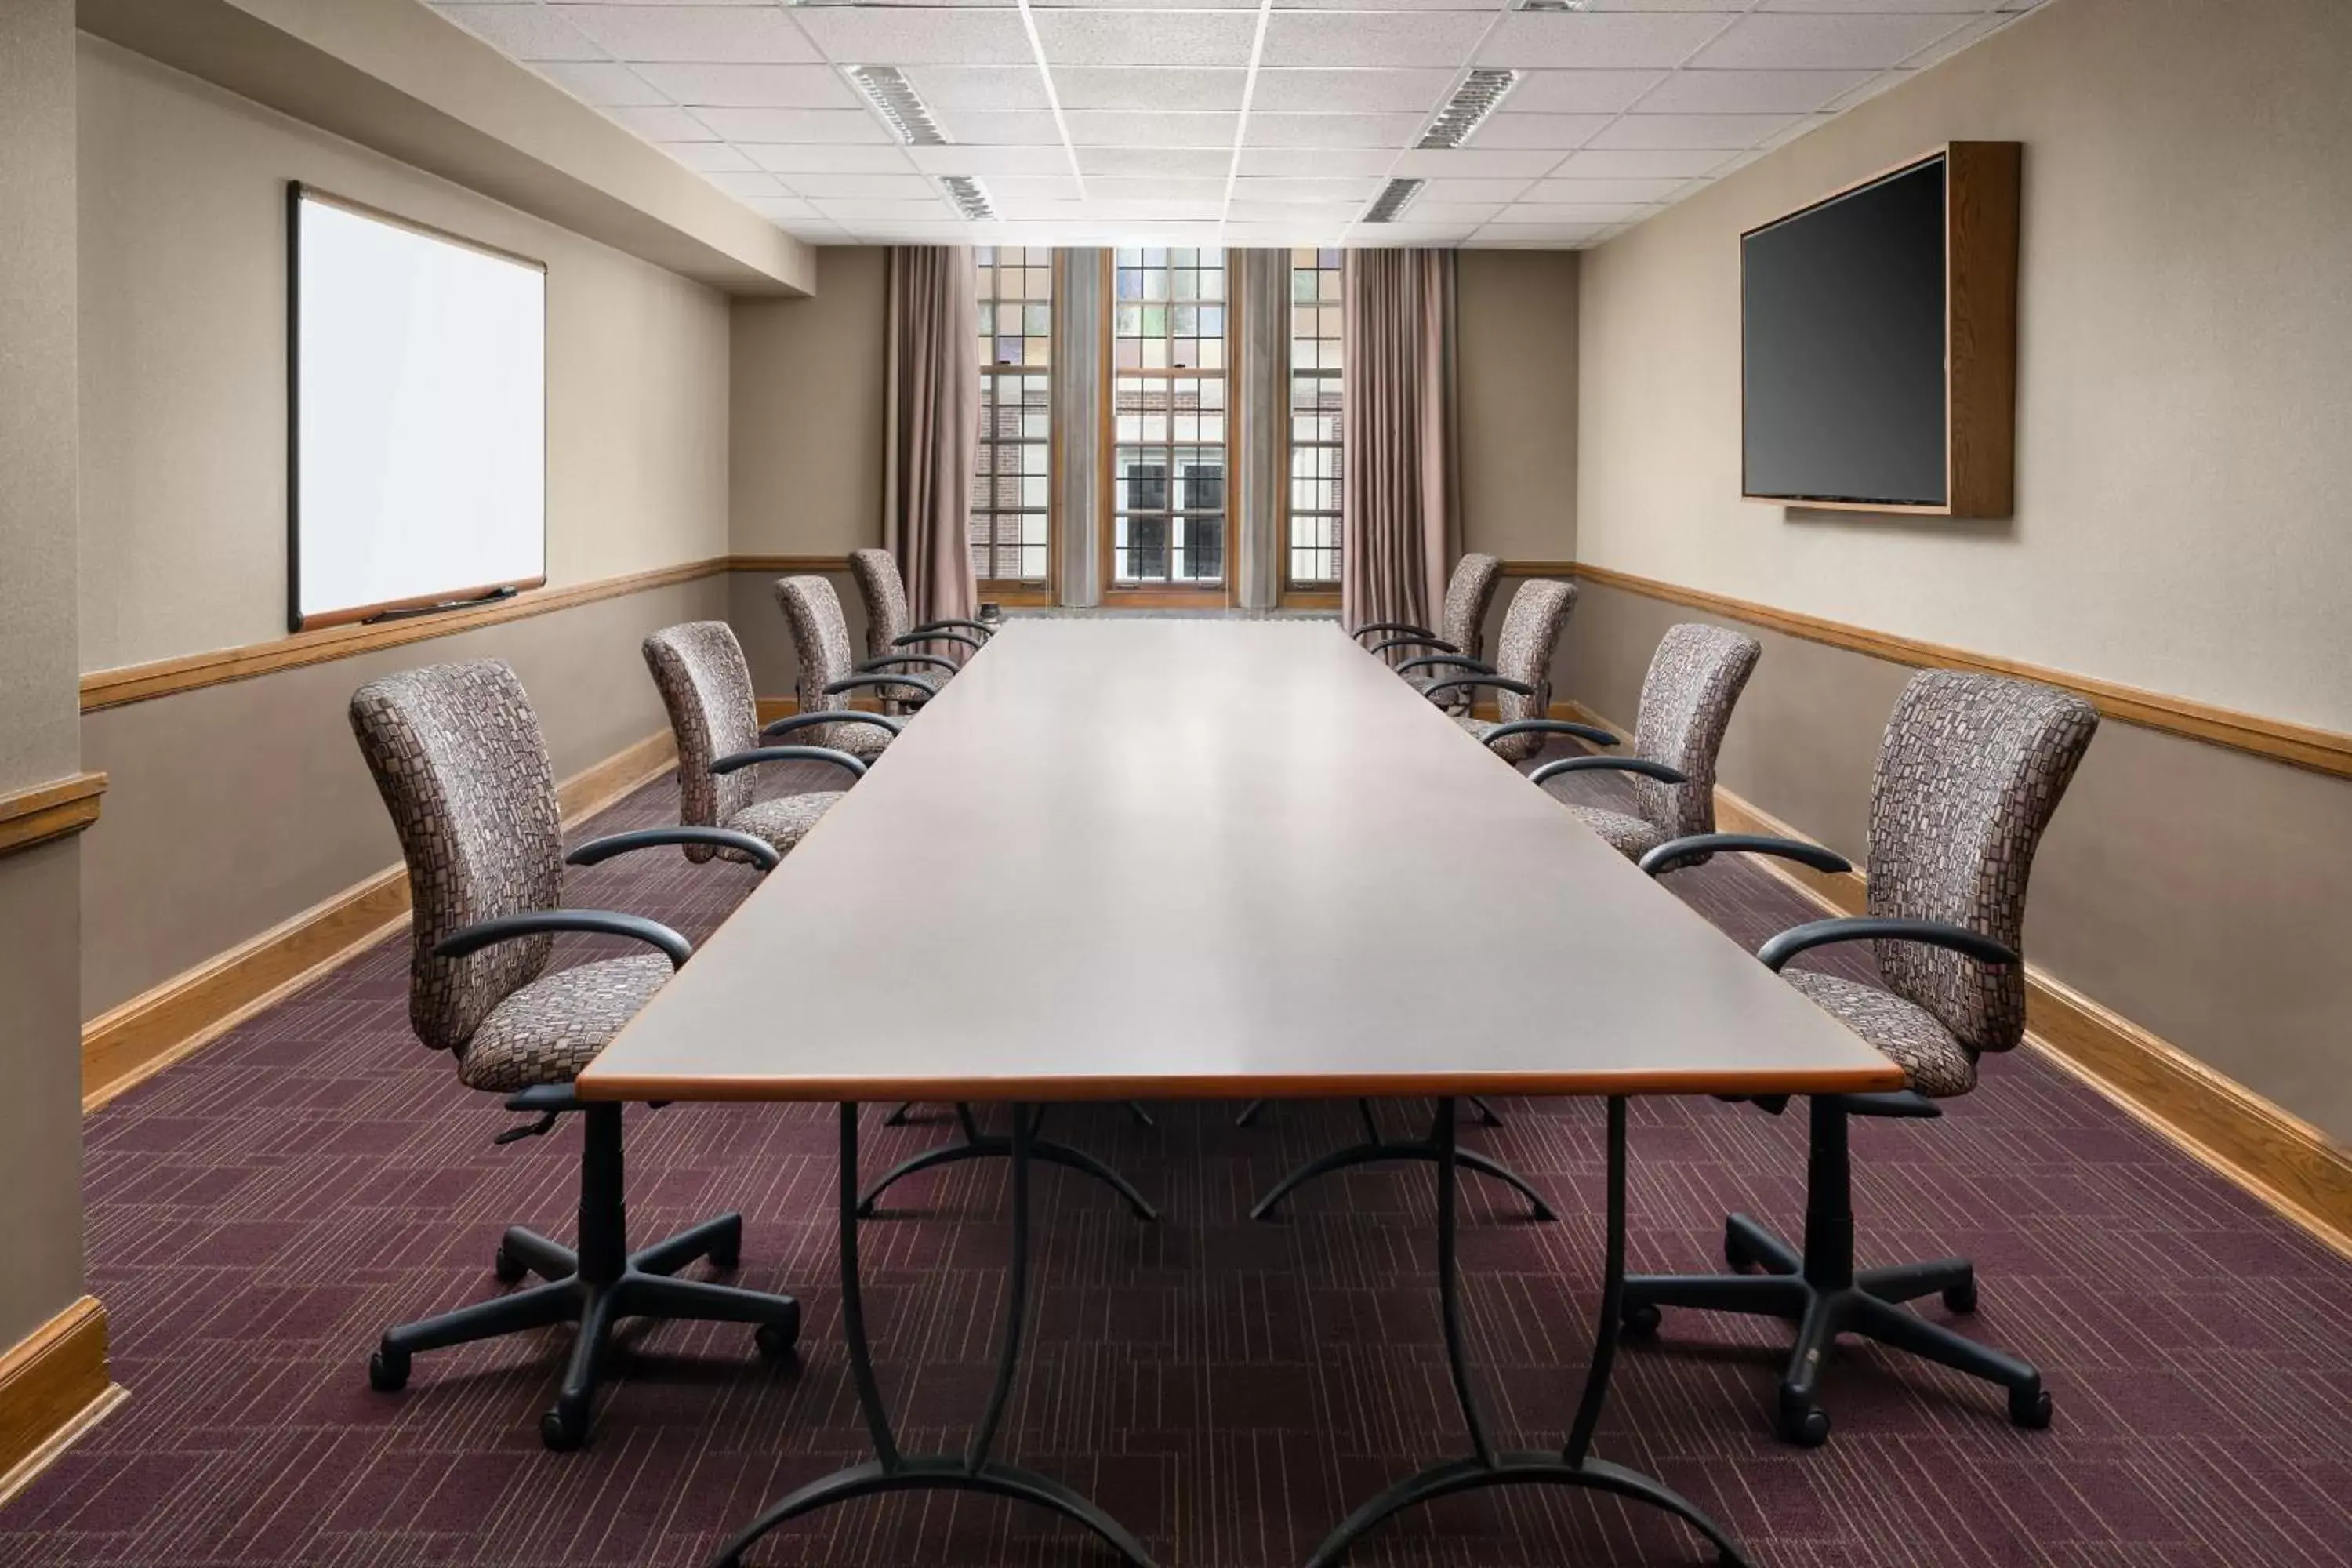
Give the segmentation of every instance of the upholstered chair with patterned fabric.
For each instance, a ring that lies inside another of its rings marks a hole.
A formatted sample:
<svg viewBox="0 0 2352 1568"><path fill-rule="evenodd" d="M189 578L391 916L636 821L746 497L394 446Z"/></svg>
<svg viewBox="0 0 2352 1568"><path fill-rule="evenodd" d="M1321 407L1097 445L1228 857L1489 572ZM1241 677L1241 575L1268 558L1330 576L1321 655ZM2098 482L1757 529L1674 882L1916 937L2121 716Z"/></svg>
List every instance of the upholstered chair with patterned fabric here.
<svg viewBox="0 0 2352 1568"><path fill-rule="evenodd" d="M1717 754L1735 706L1761 653L1756 639L1717 626L1684 623L1669 628L1653 658L1639 699L1634 751L1631 755L1590 755L1564 758L1544 764L1528 776L1538 784L1556 775L1593 771L1631 772L1635 810L1628 814L1589 805L1570 805L1567 808L1626 857L1635 859L1670 839L1715 831L1714 792Z"/></svg>
<svg viewBox="0 0 2352 1568"><path fill-rule="evenodd" d="M643 654L669 715L677 741L681 824L730 828L758 837L782 855L795 846L844 793L829 790L755 799L755 764L772 762L821 762L838 767L853 780L865 773L865 761L844 751L810 745L763 746L750 674L737 637L726 622L706 621L663 628L644 640ZM797 729L870 727L887 738L900 728L897 719L844 710L793 716L773 726L780 733ZM683 847L688 859L743 858L740 852L691 841Z"/></svg>
<svg viewBox="0 0 2352 1568"><path fill-rule="evenodd" d="M575 1447L586 1434L596 1384L618 1319L641 1316L752 1323L762 1353L782 1355L795 1340L799 1310L793 1299L673 1276L698 1258L731 1268L740 1254L741 1215L728 1213L633 1255L627 1247L622 1188L622 1106L578 1100L572 1081L693 951L678 932L633 914L562 908L561 825L550 762L534 710L510 667L486 660L414 669L364 684L350 702L350 720L401 841L413 896L409 1011L423 1043L452 1054L461 1083L504 1096L507 1109L536 1118L498 1134L500 1144L550 1131L562 1113L580 1112L585 1125L577 1247L567 1247L520 1226L506 1230L494 1255L493 1274L506 1286L537 1274L541 1284L386 1331L369 1366L379 1391L404 1387L415 1352L568 1322L578 1326L558 1397L540 1425L548 1447ZM568 859L585 865L640 847L691 842L732 850L767 869L777 854L760 839L711 826L619 833L579 847ZM549 971L556 932L585 932L635 941L656 951Z"/></svg>
<svg viewBox="0 0 2352 1568"><path fill-rule="evenodd" d="M800 713L814 714L844 709L847 703L835 700L858 691L874 691L888 705L918 706L939 692L940 679L956 669L952 662L934 656L903 653L880 661L857 662L854 658L845 616L832 584L823 576L806 575L778 579L773 589L793 637L797 663L796 693ZM887 746L891 733L875 727L827 721L809 725L804 742L845 751L864 760L875 758ZM906 667L928 667L931 672L922 675L906 673Z"/></svg>
<svg viewBox="0 0 2352 1568"><path fill-rule="evenodd" d="M1972 1310L1978 1293L1972 1265L1961 1258L1855 1270L1847 1122L1853 1115L1936 1118L1939 1100L1973 1089L1981 1055L2013 1048L2026 1026L2021 943L2029 874L2041 838L2097 727L2096 710L2080 697L2036 683L1939 669L1916 675L1900 696L1884 740L1872 787L1865 916L1810 921L1769 940L1758 957L1905 1070L1910 1087L1891 1094L1812 1097L1805 1236L1801 1251L1743 1214L1729 1217L1724 1251L1734 1269L1761 1266L1761 1276L1645 1277L1626 1281L1624 1326L1638 1336L1657 1331L1660 1307L1688 1307L1780 1317L1798 1323L1797 1342L1780 1390L1779 1427L1788 1440L1811 1446L1826 1439L1830 1421L1816 1401L1819 1374L1840 1333L1857 1334L2003 1386L2013 1422L2035 1429L2049 1424L2052 1404L2035 1368L1910 1311L1902 1303L1934 1294L1955 1314ZM1739 835L1701 834L1660 845L1641 861L1654 874L1718 850L1772 854L1836 873L1852 869L1843 858L1813 844ZM1882 985L1784 966L1814 947L1853 942L1872 943Z"/></svg>
<svg viewBox="0 0 2352 1568"><path fill-rule="evenodd" d="M866 610L866 644L869 662L886 661L908 649L936 645L961 647L976 653L993 632L984 622L953 617L912 625L902 575L894 556L886 549L866 548L852 552L848 559Z"/></svg>
<svg viewBox="0 0 2352 1568"><path fill-rule="evenodd" d="M1521 584L1507 610L1492 669L1441 676L1423 689L1433 700L1450 701L1485 689L1496 690L1499 720L1486 721L1461 711L1456 721L1475 736L1488 742L1496 754L1516 764L1533 755L1542 743L1541 734L1527 727L1547 718L1550 695L1550 668L1561 632L1578 596L1574 585L1551 579L1533 579Z"/></svg>
<svg viewBox="0 0 2352 1568"><path fill-rule="evenodd" d="M1374 622L1359 627L1350 635L1360 640L1369 635L1384 634L1380 641L1368 645L1370 652L1389 658L1402 652L1419 657L1398 666L1415 684L1425 686L1437 676L1430 672L1432 666L1491 674L1495 670L1483 658L1485 620L1502 573L1500 558L1484 552L1466 552L1459 559L1448 583L1439 627L1433 630L1404 622ZM1449 710L1468 710L1468 694L1456 692L1448 699Z"/></svg>

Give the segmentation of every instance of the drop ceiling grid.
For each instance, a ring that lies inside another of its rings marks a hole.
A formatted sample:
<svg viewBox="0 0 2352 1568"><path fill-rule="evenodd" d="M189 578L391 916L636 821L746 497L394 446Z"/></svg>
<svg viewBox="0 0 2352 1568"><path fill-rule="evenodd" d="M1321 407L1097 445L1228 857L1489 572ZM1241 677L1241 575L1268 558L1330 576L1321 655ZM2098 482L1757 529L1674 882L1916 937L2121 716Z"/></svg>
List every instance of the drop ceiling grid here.
<svg viewBox="0 0 2352 1568"><path fill-rule="evenodd" d="M818 243L1224 243L1343 244L1400 243L1578 248L1602 241L2030 11L2043 0L1588 0L1573 12L1528 11L1516 0L908 0L887 4L746 0L425 0L432 8L631 129L787 231ZM1509 67L1520 80L1460 151L1414 148L1437 110L1476 66ZM930 108L950 145L908 148L845 73L849 65L897 67ZM976 176L995 203L994 222L963 220L938 182L950 174ZM1360 221L1371 197L1398 176L1428 182L1390 226Z"/></svg>

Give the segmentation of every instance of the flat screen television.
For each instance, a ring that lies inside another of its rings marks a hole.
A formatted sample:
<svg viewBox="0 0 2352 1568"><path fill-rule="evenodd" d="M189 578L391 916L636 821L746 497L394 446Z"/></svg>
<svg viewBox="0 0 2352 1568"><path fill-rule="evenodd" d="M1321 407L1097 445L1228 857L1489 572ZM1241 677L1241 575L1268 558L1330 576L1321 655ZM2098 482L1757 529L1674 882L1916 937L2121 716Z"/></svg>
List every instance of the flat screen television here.
<svg viewBox="0 0 2352 1568"><path fill-rule="evenodd" d="M2017 143L1956 143L1748 232L1742 237L1743 494L1791 505L1966 515L2006 515L2010 505L2014 346Z"/></svg>

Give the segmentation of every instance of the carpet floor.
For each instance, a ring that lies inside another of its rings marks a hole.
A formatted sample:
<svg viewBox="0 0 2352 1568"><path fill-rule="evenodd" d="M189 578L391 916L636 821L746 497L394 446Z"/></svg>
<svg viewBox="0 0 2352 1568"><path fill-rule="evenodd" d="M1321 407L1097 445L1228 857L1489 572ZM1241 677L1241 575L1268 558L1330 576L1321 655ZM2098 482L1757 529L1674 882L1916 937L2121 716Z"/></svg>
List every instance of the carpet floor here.
<svg viewBox="0 0 2352 1568"><path fill-rule="evenodd" d="M494 1148L509 1118L407 1031L404 942L388 942L96 1114L85 1128L89 1288L109 1308L116 1375L132 1398L0 1513L0 1563L203 1567L615 1564L689 1568L769 1500L866 1451L838 1339L832 1113L824 1108L676 1108L630 1113L631 1225L643 1241L731 1205L748 1216L741 1282L798 1294L805 1311L798 1357L762 1363L740 1328L656 1323L630 1331L585 1451L551 1456L538 1442L569 1330L422 1356L404 1394L372 1393L363 1364L383 1326L492 1295L490 1249L510 1221L567 1237L576 1200L578 1131ZM1982 1283L1969 1332L2036 1361L2057 1401L2053 1430L2013 1430L1993 1390L1850 1342L1824 1384L1836 1434L1821 1451L1785 1448L1769 1432L1782 1327L1673 1312L1659 1341L1622 1353L1597 1451L1683 1489L1774 1568L1917 1564L2163 1568L2352 1563L2352 1268L2027 1050L1987 1064L1982 1088L1934 1123L1858 1123L1854 1136L1864 1263L1970 1254ZM1162 1206L1162 1223L1139 1225L1095 1184L1042 1168L1031 1345L998 1451L1089 1493L1137 1532L1166 1568L1251 1568L1300 1563L1337 1519L1388 1481L1465 1447L1447 1388L1430 1278L1432 1185L1426 1168L1361 1172L1316 1184L1276 1224L1248 1221L1250 1201L1291 1165L1354 1135L1349 1107L1286 1102L1238 1131L1226 1105L1164 1105L1151 1131L1112 1105L1058 1112L1057 1133L1113 1161ZM1474 1356L1497 1426L1514 1447L1558 1443L1582 1373L1599 1272L1601 1108L1593 1103L1505 1101L1503 1129L1465 1132L1546 1190L1561 1219L1539 1226L1489 1185L1466 1178L1463 1250ZM1007 1241L1003 1167L983 1162L908 1182L864 1236L880 1373L909 1450L958 1447L989 1386ZM1804 1122L1709 1100L1634 1104L1631 1252L1635 1269L1710 1269L1729 1209L1798 1223ZM1695 1537L1665 1518L1549 1489L1451 1500L1368 1539L1354 1563L1495 1568L1707 1562ZM1108 1553L1070 1525L1032 1510L936 1494L841 1507L777 1532L752 1557L760 1564L1109 1564ZM641 911L701 936L753 885L751 872L656 852L572 873L571 903ZM1815 912L1757 868L1729 861L1675 875L1673 886L1745 944ZM887 1131L876 1108L866 1142L871 1169L953 1135L943 1109ZM676 820L667 781L605 814L597 831Z"/></svg>

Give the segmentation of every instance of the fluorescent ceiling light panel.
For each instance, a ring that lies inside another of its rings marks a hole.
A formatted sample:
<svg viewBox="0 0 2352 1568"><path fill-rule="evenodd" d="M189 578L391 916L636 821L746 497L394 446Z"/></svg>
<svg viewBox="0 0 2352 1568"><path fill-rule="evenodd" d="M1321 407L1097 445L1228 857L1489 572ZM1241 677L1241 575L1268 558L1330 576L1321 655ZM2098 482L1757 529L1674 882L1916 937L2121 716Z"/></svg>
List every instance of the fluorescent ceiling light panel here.
<svg viewBox="0 0 2352 1568"><path fill-rule="evenodd" d="M903 142L911 145L945 145L949 139L938 125L929 108L899 69L887 66L850 65L844 69L849 79L866 96Z"/></svg>
<svg viewBox="0 0 2352 1568"><path fill-rule="evenodd" d="M1365 223L1393 223L1420 192L1426 182L1416 178L1391 180L1362 216Z"/></svg>
<svg viewBox="0 0 2352 1568"><path fill-rule="evenodd" d="M1518 73L1511 68L1475 68L1438 111L1416 145L1422 149L1459 149L1503 100L1518 79Z"/></svg>

